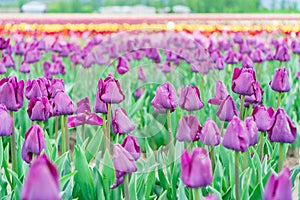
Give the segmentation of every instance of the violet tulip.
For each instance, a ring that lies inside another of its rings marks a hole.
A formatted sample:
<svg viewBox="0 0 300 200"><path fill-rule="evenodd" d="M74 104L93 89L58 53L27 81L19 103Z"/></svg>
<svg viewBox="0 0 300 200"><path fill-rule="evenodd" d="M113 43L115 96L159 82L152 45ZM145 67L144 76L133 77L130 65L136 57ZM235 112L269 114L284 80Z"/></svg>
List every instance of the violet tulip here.
<svg viewBox="0 0 300 200"><path fill-rule="evenodd" d="M264 92L259 83L260 82L255 82L254 86L253 84L254 93L250 96L245 96L245 103L250 104L250 103L255 104L261 104L262 102L263 94Z"/></svg>
<svg viewBox="0 0 300 200"><path fill-rule="evenodd" d="M138 160L141 154L141 151L140 146L137 140L134 136L129 134L130 135L127 135L125 139L124 139L122 143L122 147L124 147L132 156L135 160Z"/></svg>
<svg viewBox="0 0 300 200"><path fill-rule="evenodd" d="M133 131L135 129L135 125L133 123L129 118L126 112L123 108L116 108L113 113L112 118L112 122L113 132L116 134L122 134Z"/></svg>
<svg viewBox="0 0 300 200"><path fill-rule="evenodd" d="M282 62L285 62L290 60L290 56L288 50L288 48L283 45L279 45L276 49L275 55L274 58L275 59Z"/></svg>
<svg viewBox="0 0 300 200"><path fill-rule="evenodd" d="M26 74L24 73L28 73L29 75L30 71L30 65L28 63L24 62L22 62L19 69L20 72Z"/></svg>
<svg viewBox="0 0 300 200"><path fill-rule="evenodd" d="M243 95L252 95L254 92L254 85L256 81L256 77L255 72L253 69L249 68L245 68L239 69L241 68L235 68L234 71L232 81L232 91L238 94Z"/></svg>
<svg viewBox="0 0 300 200"><path fill-rule="evenodd" d="M41 151L46 148L46 146L43 129L38 125L37 124L33 124L26 133L25 135L25 139L22 148L22 158L25 162L30 163L32 160L33 155L40 155Z"/></svg>
<svg viewBox="0 0 300 200"><path fill-rule="evenodd" d="M200 94L198 87L189 85L185 88L183 87L181 90L180 99L180 103L179 101L180 107L184 110L191 111L200 110L202 107L203 109L204 104L201 99Z"/></svg>
<svg viewBox="0 0 300 200"><path fill-rule="evenodd" d="M24 82L23 80L17 81L17 78L14 76L9 76L11 77L6 77L1 79L0 82L0 103L4 104L8 110L15 111L19 110L23 105L24 103Z"/></svg>
<svg viewBox="0 0 300 200"><path fill-rule="evenodd" d="M7 70L5 65L1 60L0 62L0 74L6 74Z"/></svg>
<svg viewBox="0 0 300 200"><path fill-rule="evenodd" d="M229 52L228 50L224 56L225 60L225 63L230 64L237 64L239 60L238 61L238 57L237 53L232 50L229 50Z"/></svg>
<svg viewBox="0 0 300 200"><path fill-rule="evenodd" d="M290 172L289 168L284 168L277 177L273 174L272 173L268 180L268 181L265 186L265 189L263 193L263 199L266 200L282 200L280 199L288 200L292 200L292 184L290 178L291 175Z"/></svg>
<svg viewBox="0 0 300 200"><path fill-rule="evenodd" d="M41 156L37 157L35 161L31 165L28 173L23 185L21 196L21 200L36 199L43 199L60 200L59 174L57 169L55 165L47 158L46 153Z"/></svg>
<svg viewBox="0 0 300 200"><path fill-rule="evenodd" d="M217 112L217 114L218 118L222 121L230 121L234 116L238 116L238 113L237 108L234 101L230 95L228 95L222 102Z"/></svg>
<svg viewBox="0 0 300 200"><path fill-rule="evenodd" d="M204 145L212 146L216 146L220 144L220 133L219 129L217 125L214 121L209 118L208 118L204 124L204 125L201 132L200 139Z"/></svg>
<svg viewBox="0 0 300 200"><path fill-rule="evenodd" d="M51 85L49 89L50 97L53 98L55 97L58 92L64 92L65 90L64 81L61 79L53 79Z"/></svg>
<svg viewBox="0 0 300 200"><path fill-rule="evenodd" d="M167 110L170 109L170 112L174 112L178 103L178 101L175 88L174 87L171 83L167 82L157 88L155 96L151 102L154 107L154 111L157 113L167 113Z"/></svg>
<svg viewBox="0 0 300 200"><path fill-rule="evenodd" d="M4 50L5 49L9 46L10 40L10 38L5 39L2 37L0 37L0 51Z"/></svg>
<svg viewBox="0 0 300 200"><path fill-rule="evenodd" d="M295 126L288 115L286 113L284 109L280 108L278 108L276 112L273 114L271 122L267 132L268 132L268 137L271 142L289 143L293 143L295 141L296 137L296 128Z"/></svg>
<svg viewBox="0 0 300 200"><path fill-rule="evenodd" d="M38 97L43 97L41 96L48 97L49 95L50 81L43 77L36 79L27 80L26 85L25 94L26 98L30 100L30 99Z"/></svg>
<svg viewBox="0 0 300 200"><path fill-rule="evenodd" d="M258 129L256 124L253 118L254 117L249 117L245 119L245 124L248 131L249 141L249 146L253 146L257 144L258 140Z"/></svg>
<svg viewBox="0 0 300 200"><path fill-rule="evenodd" d="M223 82L219 80L217 80L216 83L215 97L211 99L208 100L208 103L215 105L219 105L223 102L222 101L226 99L229 94L227 89Z"/></svg>
<svg viewBox="0 0 300 200"><path fill-rule="evenodd" d="M118 59L117 70L118 74L124 74L130 70L129 64L128 60L124 57L119 57Z"/></svg>
<svg viewBox="0 0 300 200"><path fill-rule="evenodd" d="M200 136L202 128L200 123L197 117L195 116L184 116L179 120L177 130L176 137L178 141L186 141L191 142L198 141L200 138Z"/></svg>
<svg viewBox="0 0 300 200"><path fill-rule="evenodd" d="M289 73L287 68L280 68L276 70L274 75L272 81L269 83L272 89L273 90L279 92L286 92L290 91L291 87L290 88L289 78L288 80Z"/></svg>
<svg viewBox="0 0 300 200"><path fill-rule="evenodd" d="M252 59L247 55L245 55L242 60L242 67L245 68L254 68L254 63Z"/></svg>
<svg viewBox="0 0 300 200"><path fill-rule="evenodd" d="M70 115L74 113L74 106L72 101L70 97L65 92L61 92L61 91L57 93L56 94L53 99L53 115L55 116L66 115Z"/></svg>
<svg viewBox="0 0 300 200"><path fill-rule="evenodd" d="M212 170L211 161L206 150L207 149L202 149L198 147L197 147L192 151L192 155L190 156L187 150L184 150L181 156L181 179L184 184L188 187L193 188L204 187L211 184L212 182L213 174Z"/></svg>
<svg viewBox="0 0 300 200"><path fill-rule="evenodd" d="M227 148L230 149L237 151L245 152L248 149L249 145L249 140L248 131L246 127L244 122L237 117L235 116L228 124L228 125L224 134L224 139L223 137L222 145Z"/></svg>
<svg viewBox="0 0 300 200"><path fill-rule="evenodd" d="M8 136L12 135L13 126L14 120L10 115L7 110L6 106L4 104L0 104L0 120L2 124L0 127L0 136Z"/></svg>
<svg viewBox="0 0 300 200"><path fill-rule="evenodd" d="M116 173L116 179L115 183L109 188L113 189L117 187L121 184L122 184L124 180L124 176L127 174L137 171L137 168L134 157L132 156L130 152L129 152L123 147L119 144L115 144L114 147L113 157L113 161Z"/></svg>
<svg viewBox="0 0 300 200"><path fill-rule="evenodd" d="M6 68L13 67L11 68L15 69L15 62L10 54L6 55L3 57L3 62Z"/></svg>
<svg viewBox="0 0 300 200"><path fill-rule="evenodd" d="M258 130L263 132L267 131L270 126L270 125L274 111L272 107L269 107L268 109L263 105L259 105L254 108L252 115L257 126Z"/></svg>
<svg viewBox="0 0 300 200"><path fill-rule="evenodd" d="M146 91L142 88L138 88L138 90L137 88L134 95L136 99L139 99L145 92Z"/></svg>
<svg viewBox="0 0 300 200"><path fill-rule="evenodd" d="M51 101L48 100L48 98L43 96L43 97L32 98L29 102L27 111L29 118L33 121L44 121L48 119L52 116L52 108Z"/></svg>
<svg viewBox="0 0 300 200"><path fill-rule="evenodd" d="M142 66L139 66L138 71L138 79L144 82L146 82L146 80L147 80Z"/></svg>

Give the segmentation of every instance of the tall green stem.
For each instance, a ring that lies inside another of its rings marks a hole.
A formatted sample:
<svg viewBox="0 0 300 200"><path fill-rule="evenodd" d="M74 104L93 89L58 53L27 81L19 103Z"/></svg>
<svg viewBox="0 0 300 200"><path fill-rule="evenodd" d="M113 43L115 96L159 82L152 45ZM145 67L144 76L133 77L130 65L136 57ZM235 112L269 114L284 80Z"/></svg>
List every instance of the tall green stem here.
<svg viewBox="0 0 300 200"><path fill-rule="evenodd" d="M129 182L128 178L129 179L128 175L125 175L124 180L124 190L125 200L130 200L129 189L128 188Z"/></svg>
<svg viewBox="0 0 300 200"><path fill-rule="evenodd" d="M239 173L239 152L237 151L235 151L235 194L236 198L234 199L239 200L240 200L240 188Z"/></svg>
<svg viewBox="0 0 300 200"><path fill-rule="evenodd" d="M43 128L43 121L39 121L39 125L42 130Z"/></svg>
<svg viewBox="0 0 300 200"><path fill-rule="evenodd" d="M284 143L279 143L280 147L279 145L279 157L278 170L278 174L282 169L284 161L283 156L284 158Z"/></svg>
<svg viewBox="0 0 300 200"><path fill-rule="evenodd" d="M81 127L81 133L82 141L86 140L85 139L85 126L84 123Z"/></svg>
<svg viewBox="0 0 300 200"><path fill-rule="evenodd" d="M103 120L103 125L102 126L103 130L104 144L104 153L107 148L107 138L106 135L107 135L106 131L107 133L106 128L107 130L106 122L107 114L103 114L102 118Z"/></svg>
<svg viewBox="0 0 300 200"><path fill-rule="evenodd" d="M56 116L55 119L55 137L57 140L58 136L58 128L59 120L59 116Z"/></svg>
<svg viewBox="0 0 300 200"><path fill-rule="evenodd" d="M221 124L220 133L223 138L224 132L224 125L225 121L221 121Z"/></svg>
<svg viewBox="0 0 300 200"><path fill-rule="evenodd" d="M210 148L210 153L209 151L212 166L212 171L214 171L215 167L215 162L214 157L215 159L214 152L214 148L216 147L212 146Z"/></svg>
<svg viewBox="0 0 300 200"><path fill-rule="evenodd" d="M278 97L277 108L281 107L280 106L281 98L281 92L278 92Z"/></svg>
<svg viewBox="0 0 300 200"><path fill-rule="evenodd" d="M201 200L202 198L202 193L201 188L196 188L194 189L195 195L194 196L194 200Z"/></svg>
<svg viewBox="0 0 300 200"><path fill-rule="evenodd" d="M69 149L69 140L68 125L68 118L66 114L64 117L64 124L65 130L66 144L66 151L70 150Z"/></svg>
<svg viewBox="0 0 300 200"><path fill-rule="evenodd" d="M260 137L260 146L259 153L259 157L262 161L264 154L263 156L264 152L263 149L264 151L264 132L261 132Z"/></svg>
<svg viewBox="0 0 300 200"><path fill-rule="evenodd" d="M246 95L242 95L241 97L241 101L240 114L239 116L242 121L243 119L244 114L243 116L244 110L245 96Z"/></svg>
<svg viewBox="0 0 300 200"><path fill-rule="evenodd" d="M18 168L17 161L16 157L17 159L16 150L16 139L14 127L14 123L12 127L11 144L11 155L12 169L14 172L18 174ZM10 111L10 114L13 119L14 119L14 112L12 111ZM15 185L14 179L12 179L13 185Z"/></svg>
<svg viewBox="0 0 300 200"><path fill-rule="evenodd" d="M250 150L248 150L244 152L243 155L243 169L244 171L247 167L248 161L248 151Z"/></svg>
<svg viewBox="0 0 300 200"><path fill-rule="evenodd" d="M168 132L168 136L170 148L170 157L171 162L173 162L174 156L174 150L173 137L171 123L171 114L170 109L167 109L167 120Z"/></svg>
<svg viewBox="0 0 300 200"><path fill-rule="evenodd" d="M66 140L64 125L64 116L62 116L64 115L60 116L61 122L61 152L63 155L66 151L66 143L65 138Z"/></svg>
<svg viewBox="0 0 300 200"><path fill-rule="evenodd" d="M108 103L108 107L107 120L107 127L106 134L107 132L106 137L106 150L107 148L109 152L111 152L110 143L110 130L111 114L111 104Z"/></svg>

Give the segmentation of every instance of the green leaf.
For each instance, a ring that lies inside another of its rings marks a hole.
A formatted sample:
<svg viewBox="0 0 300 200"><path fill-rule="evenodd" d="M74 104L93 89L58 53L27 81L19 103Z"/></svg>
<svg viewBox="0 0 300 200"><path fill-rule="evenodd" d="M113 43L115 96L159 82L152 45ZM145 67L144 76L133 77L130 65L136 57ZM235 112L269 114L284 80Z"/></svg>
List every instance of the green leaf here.
<svg viewBox="0 0 300 200"><path fill-rule="evenodd" d="M56 159L55 162L54 162L57 167L61 177L62 177L70 173L71 173L72 169L71 162L69 154L69 152L65 152L65 153Z"/></svg>
<svg viewBox="0 0 300 200"><path fill-rule="evenodd" d="M104 193L103 190L103 181L101 175L99 171L95 166L92 170L94 182L96 195L96 199L105 199Z"/></svg>
<svg viewBox="0 0 300 200"><path fill-rule="evenodd" d="M294 167L291 169L291 181L293 185L294 188L295 182L295 181L297 177L300 172L300 165L298 165Z"/></svg>
<svg viewBox="0 0 300 200"><path fill-rule="evenodd" d="M128 188L129 192L130 200L137 200L138 198L137 199L136 184L136 176L137 175L133 174L131 176L130 182L128 187L130 188ZM129 175L125 175L127 176ZM126 177L128 178L130 177Z"/></svg>
<svg viewBox="0 0 300 200"><path fill-rule="evenodd" d="M105 199L110 199L110 191L111 193L110 186L114 183L115 177L115 172L113 162L110 156L108 151L107 150L104 154L103 163L102 175L103 185L105 197ZM115 188L114 190L116 190Z"/></svg>
<svg viewBox="0 0 300 200"><path fill-rule="evenodd" d="M62 177L61 177L59 181L60 181L60 184L63 188L64 186L77 172L76 170L72 172Z"/></svg>
<svg viewBox="0 0 300 200"><path fill-rule="evenodd" d="M158 199L158 200L162 200L167 199L166 194L167 196L167 190L165 190L160 196Z"/></svg>
<svg viewBox="0 0 300 200"><path fill-rule="evenodd" d="M86 149L85 154L87 158L88 163L94 158L96 154L99 150L101 142L102 142L102 138L103 138L102 132L100 132L100 128L99 126L95 134L94 135L94 136L90 142L87 146Z"/></svg>
<svg viewBox="0 0 300 200"><path fill-rule="evenodd" d="M151 192L156 180L155 171L151 171L147 176L146 182L145 185L145 196L147 200L148 198L146 197L149 197L151 193Z"/></svg>
<svg viewBox="0 0 300 200"><path fill-rule="evenodd" d="M186 196L185 191L185 187L183 183L181 182L183 181L179 181L179 188L178 186L179 190L179 195L178 199L183 200L188 200L188 198Z"/></svg>

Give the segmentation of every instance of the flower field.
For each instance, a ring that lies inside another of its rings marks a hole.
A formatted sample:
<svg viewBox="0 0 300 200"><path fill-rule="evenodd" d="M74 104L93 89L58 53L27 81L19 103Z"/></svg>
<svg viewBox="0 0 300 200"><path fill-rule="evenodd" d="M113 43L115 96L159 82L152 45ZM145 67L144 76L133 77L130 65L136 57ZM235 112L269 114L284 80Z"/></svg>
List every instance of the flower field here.
<svg viewBox="0 0 300 200"><path fill-rule="evenodd" d="M37 17L19 18L15 16L2 17L0 28L0 77L0 161L1 165L0 184L0 199L50 199L153 199L194 199L218 200L241 199L290 200L299 198L299 150L300 91L299 79L300 75L300 26L292 23L250 23L252 19L242 15L243 23L234 23L229 19L219 21L209 15L200 20L195 15L182 19L175 16L140 20L136 17L109 20L92 18L73 19L62 16L61 21L53 20L60 16L54 15L43 21ZM286 161L292 158L298 161L296 165ZM288 21L295 20L282 18Z"/></svg>

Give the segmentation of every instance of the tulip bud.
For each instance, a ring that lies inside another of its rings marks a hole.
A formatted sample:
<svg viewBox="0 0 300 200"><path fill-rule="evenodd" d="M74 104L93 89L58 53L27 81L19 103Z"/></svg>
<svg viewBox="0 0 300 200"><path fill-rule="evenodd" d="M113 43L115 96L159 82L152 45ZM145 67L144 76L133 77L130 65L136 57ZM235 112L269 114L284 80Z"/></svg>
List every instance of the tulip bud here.
<svg viewBox="0 0 300 200"><path fill-rule="evenodd" d="M196 116L183 116L179 121L177 130L176 137L178 141L190 141L188 142L198 141L201 133L201 130L202 128L198 119Z"/></svg>
<svg viewBox="0 0 300 200"><path fill-rule="evenodd" d="M213 173L212 172L211 161L206 150L196 147L193 151L191 157L190 156L187 150L184 150L181 156L181 179L186 186L192 188L204 187L211 184L212 182Z"/></svg>
<svg viewBox="0 0 300 200"><path fill-rule="evenodd" d="M184 110L191 111L200 110L204 105L201 99L199 89L195 86L188 85L186 88L182 88L180 98L180 107Z"/></svg>
<svg viewBox="0 0 300 200"><path fill-rule="evenodd" d="M138 71L138 79L144 82L146 82L146 80L147 80L142 66L139 66Z"/></svg>
<svg viewBox="0 0 300 200"><path fill-rule="evenodd" d="M109 76L103 81L101 77L98 83L98 91L100 100L104 102L104 103L117 104L122 102L125 98L125 97L122 91L118 80L116 80L113 76Z"/></svg>
<svg viewBox="0 0 300 200"><path fill-rule="evenodd" d="M263 56L263 52L259 49L256 49L252 52L251 57L254 63L262 63L264 60Z"/></svg>
<svg viewBox="0 0 300 200"><path fill-rule="evenodd" d="M225 63L230 64L237 64L239 60L238 61L238 57L237 53L231 50L229 50L229 52L228 50L224 56L225 58Z"/></svg>
<svg viewBox="0 0 300 200"><path fill-rule="evenodd" d="M245 124L248 131L249 142L249 146L253 146L257 144L258 140L258 129L256 124L253 118L254 117L249 117L245 119Z"/></svg>
<svg viewBox="0 0 300 200"><path fill-rule="evenodd" d="M273 90L279 92L288 92L290 89L290 84L288 79L289 73L287 68L280 68L276 70L274 75L272 81L269 83L272 89Z"/></svg>
<svg viewBox="0 0 300 200"><path fill-rule="evenodd" d="M44 148L45 150L46 146L45 142L44 133L43 131L38 124L33 124L26 133L25 135L25 139L22 148L22 157L25 162L30 163L33 155L40 155L40 154Z"/></svg>
<svg viewBox="0 0 300 200"><path fill-rule="evenodd" d="M115 134L122 134L133 131L135 129L135 125L133 123L129 118L126 112L123 108L116 108L113 113L112 118L112 124L113 130Z"/></svg>
<svg viewBox="0 0 300 200"><path fill-rule="evenodd" d="M36 97L40 97L45 96L43 97L48 97L49 95L50 81L45 78L41 77L41 78L29 80L27 80L26 85L25 95L28 100L29 98L29 100Z"/></svg>
<svg viewBox="0 0 300 200"><path fill-rule="evenodd" d="M209 118L208 118L205 123L203 127L201 132L200 139L204 145L212 146L216 146L220 144L220 133L219 129L217 125L214 121Z"/></svg>
<svg viewBox="0 0 300 200"><path fill-rule="evenodd" d="M223 70L224 68L224 61L223 57L219 57L218 59L217 57L215 64L215 68L219 70Z"/></svg>
<svg viewBox="0 0 300 200"><path fill-rule="evenodd" d="M279 61L284 62L288 61L290 60L290 56L288 50L288 48L283 45L278 45L280 46L277 46L274 58Z"/></svg>
<svg viewBox="0 0 300 200"><path fill-rule="evenodd" d="M98 91L96 93L95 103L94 106L94 110L96 113L100 113L107 114L108 110L108 104L104 102L100 99L100 97L99 88Z"/></svg>
<svg viewBox="0 0 300 200"><path fill-rule="evenodd" d="M27 111L29 118L33 121L44 121L48 119L52 116L52 110L51 103L48 99L47 97L38 97L36 98L32 98L29 102Z"/></svg>
<svg viewBox="0 0 300 200"><path fill-rule="evenodd" d="M175 88L174 87L171 83L167 82L157 88L155 96L151 102L154 107L155 112L158 113L166 113L168 108L172 112L174 112L178 103L178 101Z"/></svg>
<svg viewBox="0 0 300 200"><path fill-rule="evenodd" d="M136 99L139 99L145 92L146 91L142 88L138 88L138 90L137 88L134 95Z"/></svg>
<svg viewBox="0 0 300 200"><path fill-rule="evenodd" d="M260 105L256 107L255 107L253 111L252 115L259 131L263 131L263 132L267 131L270 126L270 125L274 111L272 107L269 107L267 110L266 107L264 105Z"/></svg>
<svg viewBox="0 0 300 200"><path fill-rule="evenodd" d="M13 126L14 119L11 117L7 110L6 106L4 104L0 104L0 120L2 124L0 127L0 136L10 136L12 134Z"/></svg>
<svg viewBox="0 0 300 200"><path fill-rule="evenodd" d="M117 70L118 74L124 74L130 70L129 64L127 59L124 57L119 57L118 59Z"/></svg>
<svg viewBox="0 0 300 200"><path fill-rule="evenodd" d="M216 86L215 97L213 98L208 100L208 103L215 105L219 105L223 102L222 101L226 99L226 98L229 94L226 87L222 81L218 80L216 82Z"/></svg>
<svg viewBox="0 0 300 200"><path fill-rule="evenodd" d="M254 68L254 63L251 58L247 55L245 55L242 60L242 68Z"/></svg>
<svg viewBox="0 0 300 200"><path fill-rule="evenodd" d="M250 103L255 104L253 103L260 104L262 103L262 99L264 91L262 89L259 83L260 82L255 82L253 86L254 92L251 96L245 96L245 103Z"/></svg>
<svg viewBox="0 0 300 200"><path fill-rule="evenodd" d="M249 142L248 131L243 121L242 121L237 117L235 116L228 124L227 128L224 134L224 138L223 139L222 144L225 148L232 149L232 150L245 152L248 148L249 146Z"/></svg>
<svg viewBox="0 0 300 200"><path fill-rule="evenodd" d="M54 98L58 92L64 92L65 90L64 81L61 79L53 79L52 82L51 87L50 85L49 91L51 98Z"/></svg>
<svg viewBox="0 0 300 200"><path fill-rule="evenodd" d="M284 109L280 108L278 108L276 112L273 114L271 122L267 132L268 132L268 137L271 142L291 143L293 143L295 141L296 137L296 128L295 126L288 115L286 113Z"/></svg>
<svg viewBox="0 0 300 200"><path fill-rule="evenodd" d="M5 55L3 59L3 62L6 68L13 67L11 68L15 69L15 63L12 56L9 54L7 55Z"/></svg>
<svg viewBox="0 0 300 200"><path fill-rule="evenodd" d="M29 171L23 185L21 196L21 200L34 199L44 199L59 200L61 199L59 193L60 193L59 182L59 174L57 169L55 165L51 162L49 160L45 154L44 155L37 157L35 161L30 165Z"/></svg>
<svg viewBox="0 0 300 200"><path fill-rule="evenodd" d="M74 106L72 101L68 95L64 92L58 92L53 99L53 116L68 115L70 115L74 113Z"/></svg>
<svg viewBox="0 0 300 200"><path fill-rule="evenodd" d="M21 80L18 82L17 83L17 78L14 76L10 76L12 77L6 77L1 79L0 82L0 103L4 104L8 110L15 111L19 110L23 105L24 103L24 82L25 81Z"/></svg>
<svg viewBox="0 0 300 200"><path fill-rule="evenodd" d="M9 46L10 40L10 38L7 38L6 40L2 37L0 37L0 51L1 51L5 49Z"/></svg>
<svg viewBox="0 0 300 200"><path fill-rule="evenodd" d="M252 95L254 92L254 85L256 81L256 77L255 72L253 69L249 68L245 68L239 69L241 68L235 68L234 71L232 81L232 91L238 94L243 95Z"/></svg>
<svg viewBox="0 0 300 200"><path fill-rule="evenodd" d="M19 71L22 73L30 73L30 65L28 63L24 62L22 62L20 66Z"/></svg>
<svg viewBox="0 0 300 200"><path fill-rule="evenodd" d="M238 116L238 112L234 101L230 95L228 95L225 100L223 100L217 112L217 115L220 120L225 121L230 121L234 116Z"/></svg>
<svg viewBox="0 0 300 200"><path fill-rule="evenodd" d="M292 184L290 178L290 172L289 168L284 168L276 178L274 174L273 175L272 173L268 180L268 181L266 184L265 189L263 193L263 199L266 200L282 200L280 199L288 200L292 200Z"/></svg>
<svg viewBox="0 0 300 200"><path fill-rule="evenodd" d="M140 156L141 152L141 150L137 140L134 136L129 134L130 135L127 135L125 139L124 139L122 143L122 147L124 147L132 156L135 160L138 160Z"/></svg>
<svg viewBox="0 0 300 200"><path fill-rule="evenodd" d="M5 64L4 63L0 61L0 74L6 74L7 69L6 68Z"/></svg>
<svg viewBox="0 0 300 200"><path fill-rule="evenodd" d="M26 52L25 55L24 62L31 64L39 61L41 57L40 52L41 51L35 50L30 50Z"/></svg>

